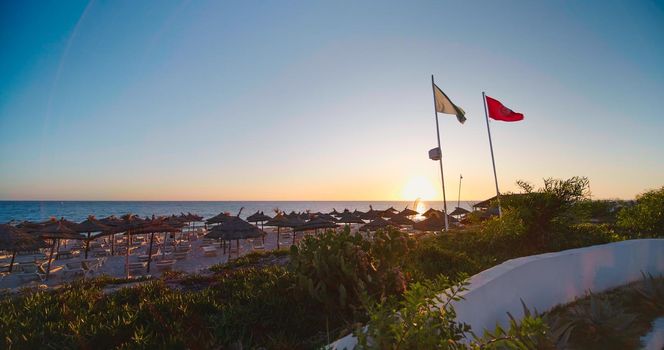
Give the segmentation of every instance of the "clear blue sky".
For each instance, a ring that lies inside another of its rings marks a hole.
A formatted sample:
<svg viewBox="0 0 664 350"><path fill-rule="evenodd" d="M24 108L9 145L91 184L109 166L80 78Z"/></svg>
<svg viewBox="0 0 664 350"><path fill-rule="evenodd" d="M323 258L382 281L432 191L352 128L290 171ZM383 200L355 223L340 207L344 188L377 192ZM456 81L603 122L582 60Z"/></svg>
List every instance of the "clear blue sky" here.
<svg viewBox="0 0 664 350"><path fill-rule="evenodd" d="M481 96L483 90L526 116L522 123L491 123L501 190L514 190L517 178L540 184L543 177L589 176L594 198L633 198L639 191L664 185L664 4L651 1L474 1L470 2L376 1L1 1L0 12L0 199L407 199L411 196L439 197L439 168L427 158L427 150L436 144L429 74L454 102L466 110L468 121L461 126L453 116L441 115L441 132L448 189L455 200L459 173L464 173L462 199L480 199L493 195L493 180Z"/></svg>

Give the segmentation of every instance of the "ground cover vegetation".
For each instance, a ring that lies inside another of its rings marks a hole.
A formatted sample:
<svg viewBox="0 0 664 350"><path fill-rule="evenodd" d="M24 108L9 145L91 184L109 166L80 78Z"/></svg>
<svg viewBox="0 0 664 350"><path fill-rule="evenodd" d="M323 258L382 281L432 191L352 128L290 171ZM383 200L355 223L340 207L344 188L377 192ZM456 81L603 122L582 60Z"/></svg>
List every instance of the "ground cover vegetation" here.
<svg viewBox="0 0 664 350"><path fill-rule="evenodd" d="M446 290L449 298L456 298L466 277L512 258L634 238L663 237L664 187L641 194L634 203L589 200L588 179L577 177L565 180L546 179L541 189L520 181L520 194L503 199L503 216L485 219L471 213L464 228L415 238L394 230L376 232L370 241L346 230L338 233L330 232L308 237L289 251L251 254L226 264L211 267L207 273L193 275L174 273L115 290L126 280L105 278L78 281L50 291L27 289L18 294L2 296L0 300L0 342L3 348L17 349L66 348L261 348L278 349L304 349L320 347L353 330L364 329L368 337L361 337L360 347L406 349L426 347L448 349L464 348L493 349L532 348L533 343L542 348L557 348L559 340L591 339L583 331L583 311L576 312L573 330L553 340L547 335L560 329L551 319L534 313L519 321L513 320L510 327L476 337L466 325L455 323L453 307L433 296ZM653 278L652 287L638 289L649 304L639 303L634 309L652 310L654 305L661 309L661 280ZM607 327L620 328L622 322Z"/></svg>

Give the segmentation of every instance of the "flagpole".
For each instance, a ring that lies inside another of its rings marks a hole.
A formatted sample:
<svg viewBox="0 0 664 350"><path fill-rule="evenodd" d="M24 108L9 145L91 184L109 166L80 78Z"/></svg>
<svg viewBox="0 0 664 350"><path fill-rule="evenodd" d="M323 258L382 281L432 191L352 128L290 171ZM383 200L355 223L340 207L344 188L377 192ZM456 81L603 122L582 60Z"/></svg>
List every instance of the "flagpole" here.
<svg viewBox="0 0 664 350"><path fill-rule="evenodd" d="M438 148L441 153L440 156L439 163L441 175L441 179L443 196L444 219L445 225L445 231L448 231L449 227L448 219L447 214L446 198L444 177L442 159L442 150L441 146L440 137L438 117L436 106L435 89L434 77L432 73L431 78L432 86L433 102L436 124L437 138L438 144Z"/></svg>
<svg viewBox="0 0 664 350"><path fill-rule="evenodd" d="M462 174L460 174L459 186L458 193L459 191L458 197L457 208L460 208L460 200L461 186L462 178Z"/></svg>
<svg viewBox="0 0 664 350"><path fill-rule="evenodd" d="M498 205L499 217L502 217L502 212L500 200L500 194L499 190L496 170L494 154L493 150L492 141L489 123L485 92L483 90L482 94L485 113L486 122L489 141L492 161L494 177L497 197Z"/></svg>

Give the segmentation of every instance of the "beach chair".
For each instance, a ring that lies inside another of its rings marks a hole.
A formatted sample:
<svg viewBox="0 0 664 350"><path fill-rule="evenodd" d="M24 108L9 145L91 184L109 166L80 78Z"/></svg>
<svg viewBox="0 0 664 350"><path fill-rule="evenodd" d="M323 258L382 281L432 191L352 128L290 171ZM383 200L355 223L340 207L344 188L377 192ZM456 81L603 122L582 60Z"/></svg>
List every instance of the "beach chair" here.
<svg viewBox="0 0 664 350"><path fill-rule="evenodd" d="M14 266L15 271L20 272L33 273L37 271L37 267L38 265L34 262L20 262Z"/></svg>
<svg viewBox="0 0 664 350"><path fill-rule="evenodd" d="M127 268L129 275L135 276L140 275L145 275L146 273L146 263L142 262L134 262L136 263L131 263L127 264L126 268Z"/></svg>
<svg viewBox="0 0 664 350"><path fill-rule="evenodd" d="M188 251L175 251L177 252L173 253L173 257L177 260L182 260L186 258L188 254Z"/></svg>
<svg viewBox="0 0 664 350"><path fill-rule="evenodd" d="M73 258L73 252L70 250L65 250L61 251L58 251L57 254L57 260L69 259Z"/></svg>
<svg viewBox="0 0 664 350"><path fill-rule="evenodd" d="M96 270L100 267L102 262L98 259L89 259L87 260L83 260L81 261L81 265L86 275L91 275L95 274Z"/></svg>
<svg viewBox="0 0 664 350"><path fill-rule="evenodd" d="M202 247L204 254L205 257L216 257L217 255L217 250L215 247L209 246L205 246L203 247Z"/></svg>
<svg viewBox="0 0 664 350"><path fill-rule="evenodd" d="M265 250L265 247L262 241L262 239L257 239L252 242L252 249L255 250Z"/></svg>
<svg viewBox="0 0 664 350"><path fill-rule="evenodd" d="M105 257L110 255L110 251L105 249L100 249L102 248L98 249L92 250L91 255L94 257Z"/></svg>
<svg viewBox="0 0 664 350"><path fill-rule="evenodd" d="M189 244L180 244L182 245L178 245L175 250L177 252L187 252L191 251L191 245Z"/></svg>
<svg viewBox="0 0 664 350"><path fill-rule="evenodd" d="M155 263L156 268L160 271L171 271L176 261L177 260L162 260Z"/></svg>
<svg viewBox="0 0 664 350"><path fill-rule="evenodd" d="M64 265L63 272L63 277L66 278L73 278L84 277L85 275L85 271L82 266L81 262L70 262L72 263L67 263Z"/></svg>

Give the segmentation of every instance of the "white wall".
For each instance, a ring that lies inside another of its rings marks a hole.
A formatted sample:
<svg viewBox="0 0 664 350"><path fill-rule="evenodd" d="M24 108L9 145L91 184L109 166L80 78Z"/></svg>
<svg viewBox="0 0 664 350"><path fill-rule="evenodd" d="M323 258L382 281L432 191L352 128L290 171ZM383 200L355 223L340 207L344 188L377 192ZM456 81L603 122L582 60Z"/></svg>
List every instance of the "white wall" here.
<svg viewBox="0 0 664 350"><path fill-rule="evenodd" d="M586 291L600 292L633 282L642 278L642 272L658 275L664 274L664 239L644 239L625 241L552 253L524 257L510 260L471 277L468 289L464 294L464 300L455 303L458 321L469 323L476 334L481 335L484 329L494 330L496 323L508 326L508 312L518 319L523 316L521 300L532 310L536 309L540 312L548 310L557 305L567 303L585 295ZM352 349L356 343L356 339L350 335L329 345L334 349Z"/></svg>

